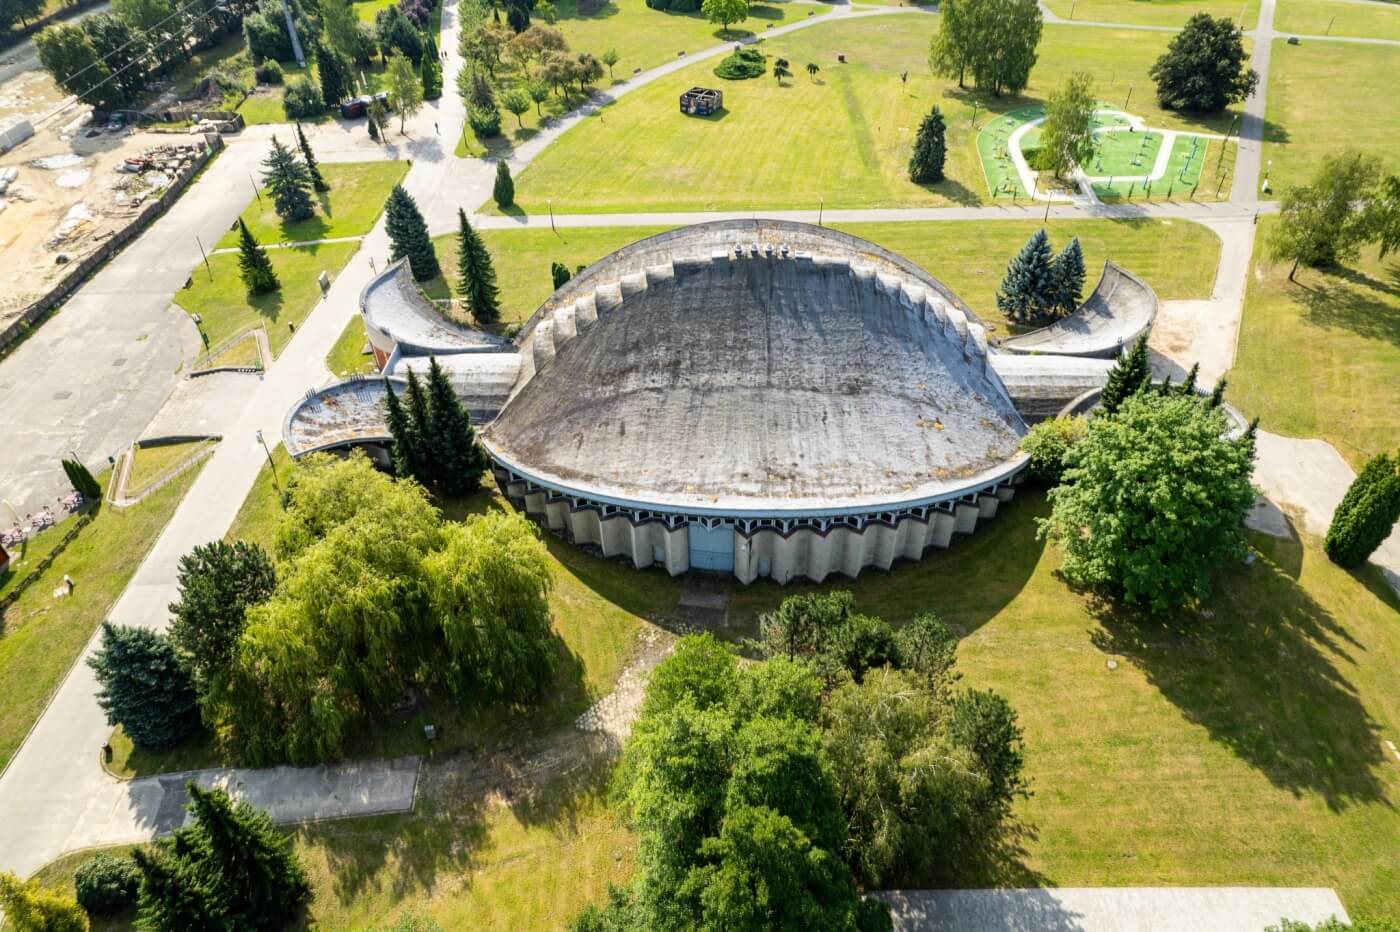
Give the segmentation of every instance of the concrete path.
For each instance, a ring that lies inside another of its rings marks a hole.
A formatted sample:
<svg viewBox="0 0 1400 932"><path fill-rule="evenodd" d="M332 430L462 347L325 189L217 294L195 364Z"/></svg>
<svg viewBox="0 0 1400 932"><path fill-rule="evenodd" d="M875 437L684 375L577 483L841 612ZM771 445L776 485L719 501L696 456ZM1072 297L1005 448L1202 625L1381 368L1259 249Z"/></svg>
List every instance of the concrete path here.
<svg viewBox="0 0 1400 932"><path fill-rule="evenodd" d="M1334 916L1344 922L1350 919L1334 891L1323 888L1276 888L1222 887L1214 888L1051 888L984 890L892 891L873 894L890 904L896 932L1259 932L1285 918L1316 924Z"/></svg>
<svg viewBox="0 0 1400 932"><path fill-rule="evenodd" d="M1250 64L1258 73L1259 79L1254 93L1246 100L1240 128L1230 201L1245 206L1251 206L1258 203L1267 90L1274 33L1275 0L1261 0L1256 28L1248 33L1253 39Z"/></svg>

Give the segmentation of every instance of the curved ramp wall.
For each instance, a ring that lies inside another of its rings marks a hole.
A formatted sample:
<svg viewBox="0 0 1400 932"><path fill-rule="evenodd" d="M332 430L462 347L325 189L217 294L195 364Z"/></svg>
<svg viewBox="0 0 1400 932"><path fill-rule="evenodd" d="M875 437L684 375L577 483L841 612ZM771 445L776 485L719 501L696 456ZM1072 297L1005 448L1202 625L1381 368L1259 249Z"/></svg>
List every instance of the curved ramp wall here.
<svg viewBox="0 0 1400 932"><path fill-rule="evenodd" d="M1150 329L1157 313L1158 301L1154 292L1143 280L1110 261L1106 261L1100 280L1088 299L1073 314L1046 327L1002 341L999 348L1016 354L1040 353L1067 356L1114 358Z"/></svg>

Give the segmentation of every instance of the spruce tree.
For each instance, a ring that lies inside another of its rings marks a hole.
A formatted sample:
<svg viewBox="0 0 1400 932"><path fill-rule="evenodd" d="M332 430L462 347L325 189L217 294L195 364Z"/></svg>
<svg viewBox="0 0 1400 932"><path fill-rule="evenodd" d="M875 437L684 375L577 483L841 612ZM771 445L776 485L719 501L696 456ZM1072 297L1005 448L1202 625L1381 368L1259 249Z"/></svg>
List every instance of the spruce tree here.
<svg viewBox="0 0 1400 932"><path fill-rule="evenodd" d="M487 456L478 444L468 415L449 379L438 364L435 358L431 357L428 385L429 405L429 430L427 438L431 458L441 491L452 496L464 496L479 489L481 475L487 467Z"/></svg>
<svg viewBox="0 0 1400 932"><path fill-rule="evenodd" d="M121 725L133 743L144 748L159 750L173 746L193 731L198 722L196 695L190 678L170 638L147 628L118 626L103 622L101 648L87 662L95 672L99 687L97 698L110 726Z"/></svg>
<svg viewBox="0 0 1400 932"><path fill-rule="evenodd" d="M154 849L132 848L131 856L141 873L138 920L139 928L152 930L209 929L230 929L229 918L217 915L206 881L198 876L190 863L173 855L176 845L187 852L190 847L188 841L167 840L158 843Z"/></svg>
<svg viewBox="0 0 1400 932"><path fill-rule="evenodd" d="M241 218L238 222L239 226L239 264L241 276L249 295L258 295L278 290L280 282L276 275L266 251L259 245Z"/></svg>
<svg viewBox="0 0 1400 932"><path fill-rule="evenodd" d="M392 459L395 475L401 478L419 478L422 474L421 438L399 399L390 381L386 379L386 419L390 434L394 441Z"/></svg>
<svg viewBox="0 0 1400 932"><path fill-rule="evenodd" d="M1382 453L1369 461L1348 489L1334 514L1325 539L1325 549L1330 559L1342 567L1351 568L1361 566L1389 535L1400 516L1400 457Z"/></svg>
<svg viewBox="0 0 1400 932"><path fill-rule="evenodd" d="M1147 339L1144 335L1137 341L1129 352L1119 357L1110 373L1100 398L1100 408L1103 413L1111 415L1116 412L1126 399L1138 393L1150 384L1150 370L1147 349Z"/></svg>
<svg viewBox="0 0 1400 932"><path fill-rule="evenodd" d="M1085 281L1085 267L1082 248L1076 235L1054 260L1052 269L1054 306L1061 314L1068 315L1078 309Z"/></svg>
<svg viewBox="0 0 1400 932"><path fill-rule="evenodd" d="M395 260L407 257L415 280L425 281L440 275L440 267L424 220L414 199L400 185L396 185L389 196L386 206L386 228L392 244L391 256Z"/></svg>
<svg viewBox="0 0 1400 932"><path fill-rule="evenodd" d="M310 193L312 182L306 166L298 160L292 151L286 147L274 136L272 140L272 150L263 164L265 185L273 197L276 213L285 220L296 222L313 216L314 206Z"/></svg>
<svg viewBox="0 0 1400 932"><path fill-rule="evenodd" d="M337 51L322 42L317 42L315 52L323 99L328 107L334 107L351 96L352 84L350 67Z"/></svg>
<svg viewBox="0 0 1400 932"><path fill-rule="evenodd" d="M935 106L923 120L919 128L909 167L911 181L921 184L942 182L945 178L944 169L946 154L946 130L944 120L939 108Z"/></svg>
<svg viewBox="0 0 1400 932"><path fill-rule="evenodd" d="M1011 320L1022 323L1034 322L1043 318L1054 305L1054 281L1052 263L1052 251L1046 231L1042 228L1033 234L1010 264L997 296L997 306Z"/></svg>
<svg viewBox="0 0 1400 932"><path fill-rule="evenodd" d="M309 143L299 122L294 125L299 148L301 152L310 178L315 191L320 192L330 191L330 186L324 179Z"/></svg>
<svg viewBox="0 0 1400 932"><path fill-rule="evenodd" d="M567 267L562 263L556 261L551 263L551 273L553 286L556 291L571 279L571 274Z"/></svg>
<svg viewBox="0 0 1400 932"><path fill-rule="evenodd" d="M235 918L238 929L281 929L298 911L310 888L285 836L278 832L267 814L244 803L234 804L225 791L202 789L191 780L186 785L191 801L188 808L197 822L188 830L198 835L199 874L210 879L211 899L217 912Z"/></svg>
<svg viewBox="0 0 1400 932"><path fill-rule="evenodd" d="M500 208L505 209L513 206L515 194L513 180L507 162L503 158L497 162L496 178L493 189L493 198Z"/></svg>
<svg viewBox="0 0 1400 932"><path fill-rule="evenodd" d="M432 461L432 451L429 439L431 424L428 398L414 370L410 368L408 372L407 410L410 435L417 441L413 448L416 455L412 476L422 485L428 488L438 481L437 465Z"/></svg>
<svg viewBox="0 0 1400 932"><path fill-rule="evenodd" d="M488 325L495 323L499 318L499 293L491 257L479 233L470 226L465 211L459 208L459 246L458 257L459 289L470 313L479 324Z"/></svg>
<svg viewBox="0 0 1400 932"><path fill-rule="evenodd" d="M1185 380L1178 390L1181 395L1186 396L1195 396L1197 389L1197 382L1200 366L1198 362L1193 364L1192 368L1188 372Z"/></svg>
<svg viewBox="0 0 1400 932"><path fill-rule="evenodd" d="M1228 382L1226 376L1221 376L1214 387L1208 401L1208 405L1213 408L1219 407L1223 402L1223 398Z"/></svg>

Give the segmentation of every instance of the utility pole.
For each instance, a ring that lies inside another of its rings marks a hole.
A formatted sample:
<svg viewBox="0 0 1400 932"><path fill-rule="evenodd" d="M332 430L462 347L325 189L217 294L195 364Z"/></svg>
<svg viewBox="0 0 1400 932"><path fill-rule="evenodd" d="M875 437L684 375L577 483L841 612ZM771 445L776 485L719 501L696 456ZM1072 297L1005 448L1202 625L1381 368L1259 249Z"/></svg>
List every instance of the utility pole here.
<svg viewBox="0 0 1400 932"><path fill-rule="evenodd" d="M294 24L293 17L288 0L282 0L282 7L295 58L300 68L306 68L306 62L302 47Z"/></svg>
<svg viewBox="0 0 1400 932"><path fill-rule="evenodd" d="M269 465L271 468L275 488L277 488L279 504L284 511L286 508L286 500L280 484L276 469L275 463L272 457L261 430L256 430L256 439L262 446L265 452Z"/></svg>
<svg viewBox="0 0 1400 932"><path fill-rule="evenodd" d="M202 259L206 267L207 272L211 281L213 280L212 271L206 254L201 241L196 233L195 238L201 252Z"/></svg>

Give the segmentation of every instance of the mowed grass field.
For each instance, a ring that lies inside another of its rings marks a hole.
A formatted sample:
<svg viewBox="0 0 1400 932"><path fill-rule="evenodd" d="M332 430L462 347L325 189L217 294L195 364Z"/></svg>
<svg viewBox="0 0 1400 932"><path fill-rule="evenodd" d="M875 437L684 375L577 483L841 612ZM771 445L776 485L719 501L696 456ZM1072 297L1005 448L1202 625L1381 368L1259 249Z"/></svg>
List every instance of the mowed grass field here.
<svg viewBox="0 0 1400 932"><path fill-rule="evenodd" d="M1083 69L1095 75L1097 96L1142 116L1153 127L1226 131L1234 113L1194 120L1156 108L1147 69L1165 48L1170 34L1129 30L1046 27L1032 83L1023 96L995 98L928 74L927 46L938 24L936 16L913 14L820 25L761 43L769 57L787 57L797 75L780 86L770 75L749 81L721 81L713 75L714 62L699 63L626 96L569 131L521 172L516 182L517 211L541 215L552 198L554 213L771 208L836 208L977 204L989 198L970 120L977 106L979 128L990 116L1040 101L1071 72ZM923 187L908 180L907 166L919 122L935 104L943 109L948 126L947 181ZM726 110L708 119L679 113L677 94L696 83L723 89ZM822 68L813 81L804 70L808 61Z"/></svg>
<svg viewBox="0 0 1400 932"><path fill-rule="evenodd" d="M1287 185L1308 183L1326 155L1337 154L1348 148L1380 156L1388 171L1400 170L1400 96L1385 91L1395 86L1400 67L1400 47L1316 41L1293 46L1280 39L1273 43L1267 103L1263 157L1271 163L1270 182L1275 192Z"/></svg>
<svg viewBox="0 0 1400 932"><path fill-rule="evenodd" d="M1400 255L1381 260L1372 248L1348 268L1321 270L1300 267L1294 283L1287 280L1289 264L1271 265L1262 251L1278 221L1271 216L1261 222L1245 306L1236 362L1230 376L1229 399L1248 414L1260 416L1263 428L1294 437L1320 437L1329 440L1356 470L1371 456L1400 447L1400 266Z"/></svg>
<svg viewBox="0 0 1400 932"><path fill-rule="evenodd" d="M1277 32L1400 40L1400 3L1358 3L1347 0L1281 0L1276 7L1274 27Z"/></svg>
<svg viewBox="0 0 1400 932"><path fill-rule="evenodd" d="M285 221L276 213L273 199L263 187L240 217L256 240L263 245L285 242L298 242L363 235L369 232L378 218L391 191L406 175L409 165L408 161L377 161L356 163L326 163L318 165L331 190L312 194L317 212L309 219L293 222ZM217 248L236 248L240 242L236 223L218 242ZM282 141L295 149L295 139Z"/></svg>
<svg viewBox="0 0 1400 932"><path fill-rule="evenodd" d="M1046 0L1045 5L1059 18L1085 21L1180 27L1195 13L1204 12L1218 18L1230 18L1238 23L1243 9L1245 29L1251 29L1257 24L1259 0L1236 3L1231 0L1130 0Z"/></svg>
<svg viewBox="0 0 1400 932"><path fill-rule="evenodd" d="M1041 224L1035 221L943 221L922 223L836 224L836 229L871 240L911 260L948 285L989 324L997 325L1002 319L995 306L995 294L1004 275L1006 264ZM1204 297L1210 294L1219 254L1219 239L1204 226L1184 221L1134 220L1051 221L1047 227L1056 249L1063 247L1074 234L1080 237L1089 274L1085 292L1092 288L1105 258L1111 258L1145 278L1163 299ZM558 235L548 230L486 230L482 233L494 260L503 303L503 323L526 320L553 291L550 264L559 260L572 271L580 264L590 264L625 244L665 231L666 227L561 228ZM455 285L456 234L436 238L437 255ZM446 297L448 284L440 279L427 284L434 297Z"/></svg>

